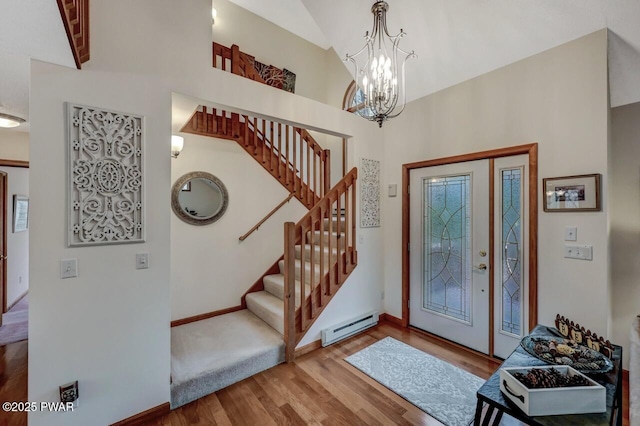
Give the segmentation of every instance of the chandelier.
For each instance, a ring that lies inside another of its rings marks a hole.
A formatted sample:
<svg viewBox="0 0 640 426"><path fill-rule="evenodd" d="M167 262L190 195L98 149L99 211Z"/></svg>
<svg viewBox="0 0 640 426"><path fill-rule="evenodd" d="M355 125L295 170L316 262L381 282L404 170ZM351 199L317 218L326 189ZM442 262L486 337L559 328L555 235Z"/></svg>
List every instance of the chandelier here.
<svg viewBox="0 0 640 426"><path fill-rule="evenodd" d="M406 103L404 66L407 59L416 57L413 51L407 52L399 48L400 40L407 34L401 29L399 34L391 36L388 31L386 23L386 13L389 8L388 2L378 1L373 4L371 11L374 16L373 28L370 35L368 30L365 35L366 42L362 49L353 55L347 54L344 61L351 61L355 67L355 79L360 95L356 91L357 113L361 116L371 121L375 121L382 127L383 122L400 114L403 110ZM366 61L361 67L355 58L367 51Z"/></svg>

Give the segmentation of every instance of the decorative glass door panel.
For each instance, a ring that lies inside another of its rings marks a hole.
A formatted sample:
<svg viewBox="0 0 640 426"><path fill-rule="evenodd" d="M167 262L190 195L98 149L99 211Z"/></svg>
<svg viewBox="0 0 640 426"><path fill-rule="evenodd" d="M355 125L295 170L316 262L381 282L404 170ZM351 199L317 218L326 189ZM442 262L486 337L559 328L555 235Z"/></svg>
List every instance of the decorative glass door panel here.
<svg viewBox="0 0 640 426"><path fill-rule="evenodd" d="M528 314L528 227L524 225L528 222L528 156L521 155L495 159L494 182L494 260L496 267L493 274L494 290L494 354L505 359L519 343L522 336L527 333Z"/></svg>
<svg viewBox="0 0 640 426"><path fill-rule="evenodd" d="M471 323L471 279L470 275L471 243L471 208L470 204L471 174L457 176L426 178L422 182L424 196L423 215L424 242L423 253L424 272L423 277L423 308L432 312L444 315L467 323Z"/></svg>
<svg viewBox="0 0 640 426"><path fill-rule="evenodd" d="M502 298L502 311L501 331L521 337L522 333L522 280L523 276L522 245L523 240L521 223L522 211L522 168L501 170L502 192L501 202L502 238L501 266L502 270L501 288Z"/></svg>
<svg viewBox="0 0 640 426"><path fill-rule="evenodd" d="M410 175L410 304L409 324L484 353L488 353L489 319L489 272L487 267L489 246L489 160L480 160L411 170Z"/></svg>

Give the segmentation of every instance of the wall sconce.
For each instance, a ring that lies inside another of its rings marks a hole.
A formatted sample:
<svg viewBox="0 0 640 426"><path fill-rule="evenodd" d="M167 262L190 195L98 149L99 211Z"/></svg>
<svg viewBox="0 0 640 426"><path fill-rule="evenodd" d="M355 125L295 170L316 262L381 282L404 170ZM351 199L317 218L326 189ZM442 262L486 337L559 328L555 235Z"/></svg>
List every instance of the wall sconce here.
<svg viewBox="0 0 640 426"><path fill-rule="evenodd" d="M11 128L19 126L20 124L25 122L26 121L22 118L16 116L3 113L0 113L0 127L7 128Z"/></svg>
<svg viewBox="0 0 640 426"><path fill-rule="evenodd" d="M184 143L184 138L180 136L176 135L172 135L171 140L171 155L173 158L177 158L181 151L182 151Z"/></svg>

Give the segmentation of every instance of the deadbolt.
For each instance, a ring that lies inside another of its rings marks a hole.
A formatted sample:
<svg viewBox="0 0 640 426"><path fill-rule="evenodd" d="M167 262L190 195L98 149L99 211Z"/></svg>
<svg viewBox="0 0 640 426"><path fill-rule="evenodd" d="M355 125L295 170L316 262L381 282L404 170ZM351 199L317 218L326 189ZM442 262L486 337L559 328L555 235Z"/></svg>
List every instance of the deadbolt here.
<svg viewBox="0 0 640 426"><path fill-rule="evenodd" d="M486 257L487 253L485 250L481 250L480 252L479 250L479 255L482 257Z"/></svg>

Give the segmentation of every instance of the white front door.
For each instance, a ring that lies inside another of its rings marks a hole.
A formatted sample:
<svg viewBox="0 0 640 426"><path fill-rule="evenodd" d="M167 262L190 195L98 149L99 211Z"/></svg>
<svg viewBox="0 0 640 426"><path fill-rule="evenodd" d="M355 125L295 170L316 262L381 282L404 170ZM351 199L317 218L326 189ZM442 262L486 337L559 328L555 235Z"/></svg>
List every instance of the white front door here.
<svg viewBox="0 0 640 426"><path fill-rule="evenodd" d="M411 170L410 175L410 325L424 330L484 353L489 353L489 254L489 160L473 161Z"/></svg>

